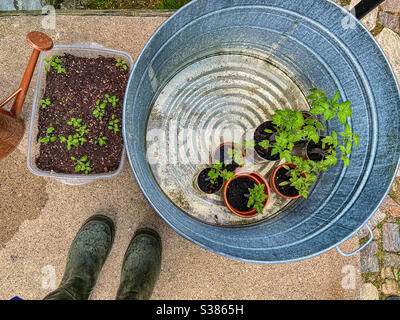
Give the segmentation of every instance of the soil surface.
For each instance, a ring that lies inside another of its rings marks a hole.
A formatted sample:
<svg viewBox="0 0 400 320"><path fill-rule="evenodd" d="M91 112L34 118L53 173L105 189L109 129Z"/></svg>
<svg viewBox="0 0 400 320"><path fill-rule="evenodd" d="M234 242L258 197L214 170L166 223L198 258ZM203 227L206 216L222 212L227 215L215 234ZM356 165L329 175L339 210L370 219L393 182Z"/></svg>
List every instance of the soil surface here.
<svg viewBox="0 0 400 320"><path fill-rule="evenodd" d="M36 141L46 137L48 128L54 127L54 131L49 136L58 138L54 142L40 143L40 152L36 160L36 164L39 169L46 171L53 171L57 173L75 173L75 163L71 160L71 156L80 159L86 155L92 169L89 174L109 172L115 171L119 166L123 149L122 122L122 113L124 96L128 78L128 71L116 66L116 58L108 58L101 56L94 58L83 58L68 54L58 57L67 73L58 73L52 66L47 73L45 92L42 99L50 99L50 104L43 108L40 104L38 121L39 131ZM83 145L73 146L67 151L67 143L59 141L61 136L67 138L76 134L77 127L67 124L72 118L82 119L80 126L86 126L88 132L83 136L87 141ZM100 100L100 105L105 99L106 93L111 97L115 96L118 100L114 107L111 102L106 104L104 116L101 120L93 115L97 100ZM118 121L119 131L115 132L108 128L113 115ZM106 144L101 147L98 142L99 137L107 137Z"/></svg>
<svg viewBox="0 0 400 320"><path fill-rule="evenodd" d="M283 182L289 181L289 180L291 176L290 171L286 169L282 166L277 172L275 176L275 183L276 187L280 193L287 196L292 197L298 196L299 192L298 191L295 187L288 185L281 186L279 185Z"/></svg>
<svg viewBox="0 0 400 320"><path fill-rule="evenodd" d="M226 193L228 201L233 208L237 210L243 212L247 212L253 209L247 206L248 201L250 197L250 192L247 190L250 188L254 188L255 182L249 178L243 177L239 177L233 180L232 180L227 189Z"/></svg>
<svg viewBox="0 0 400 320"><path fill-rule="evenodd" d="M265 140L269 140L271 146L274 141L275 143L275 134L276 130L274 126L271 121L267 121L263 123L255 130L254 136L255 144L255 150L259 156L263 158L271 161L275 161L279 159L279 154L273 155L272 157L271 152L273 148L274 147L268 147L270 148L266 149L260 146L259 143ZM268 133L263 130L267 129L273 131L273 133Z"/></svg>
<svg viewBox="0 0 400 320"><path fill-rule="evenodd" d="M211 179L208 175L209 171L213 169L211 168L207 168L200 172L200 173L197 179L197 182L200 189L204 192L210 194L214 193L221 189L222 185L223 185L224 179L221 177L217 178L217 179L214 184L211 183Z"/></svg>

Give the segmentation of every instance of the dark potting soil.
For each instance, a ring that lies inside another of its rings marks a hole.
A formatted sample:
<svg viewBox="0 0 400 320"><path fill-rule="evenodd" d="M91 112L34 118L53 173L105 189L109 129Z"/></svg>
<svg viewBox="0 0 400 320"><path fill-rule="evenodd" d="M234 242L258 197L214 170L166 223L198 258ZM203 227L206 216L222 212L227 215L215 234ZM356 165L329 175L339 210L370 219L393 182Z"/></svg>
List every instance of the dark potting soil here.
<svg viewBox="0 0 400 320"><path fill-rule="evenodd" d="M295 187L288 185L281 186L279 185L283 182L289 182L289 180L291 176L290 171L286 169L282 166L277 172L275 176L275 184L279 192L289 197L293 197L298 196L299 192L298 191Z"/></svg>
<svg viewBox="0 0 400 320"><path fill-rule="evenodd" d="M216 151L215 156L215 160L220 161L218 162L223 162L223 169L226 169L231 172L235 171L239 166L240 165L233 161L231 156L228 151L232 149L232 147L224 145L223 145Z"/></svg>
<svg viewBox="0 0 400 320"><path fill-rule="evenodd" d="M269 140L271 145L275 140L275 134L276 130L273 125L271 121L267 121L258 126L254 133L255 149L255 150L259 156L263 158L271 161L275 161L279 159L279 154L273 155L271 155L271 150L272 152L273 147L268 147L270 148L266 149L260 146L259 143L265 140ZM267 129L273 131L273 133L268 133L263 130Z"/></svg>
<svg viewBox="0 0 400 320"><path fill-rule="evenodd" d="M250 192L247 190L250 188L254 188L255 182L249 178L243 177L239 177L233 180L232 180L227 189L226 193L227 199L231 206L235 209L239 211L246 212L253 209L247 206L248 201L250 197Z"/></svg>
<svg viewBox="0 0 400 320"><path fill-rule="evenodd" d="M57 137L56 142L40 143L40 151L38 156L35 160L38 168L45 171L53 171L57 173L75 173L75 163L71 160L71 156L80 159L86 155L92 169L88 174L102 173L115 171L119 166L123 150L122 121L122 113L124 96L128 78L129 71L116 66L116 59L100 56L96 58L86 58L78 57L68 54L57 57L62 60L61 64L67 73L58 73L52 66L47 73L45 91L42 99L49 98L51 102L44 110L40 104L38 122L39 130L37 141L45 137L47 128L54 127L54 131L49 135ZM72 146L71 150L67 150L67 143L60 141L59 137L63 136L68 139L68 136L76 134L76 127L66 124L73 118L82 119L81 126L86 125L88 131L84 136L88 141L81 146ZM119 99L114 108L111 103L107 103L104 116L101 121L93 115L96 105L96 101L100 98L100 105L105 99L106 93ZM113 115L118 121L119 131L115 133L108 128ZM95 143L99 137L107 137L106 144L102 146Z"/></svg>
<svg viewBox="0 0 400 320"><path fill-rule="evenodd" d="M218 177L214 184L211 183L211 179L208 175L209 171L213 168L207 168L203 170L202 170L198 176L197 181L199 188L204 192L210 194L214 193L221 189L222 186L224 181L222 177Z"/></svg>

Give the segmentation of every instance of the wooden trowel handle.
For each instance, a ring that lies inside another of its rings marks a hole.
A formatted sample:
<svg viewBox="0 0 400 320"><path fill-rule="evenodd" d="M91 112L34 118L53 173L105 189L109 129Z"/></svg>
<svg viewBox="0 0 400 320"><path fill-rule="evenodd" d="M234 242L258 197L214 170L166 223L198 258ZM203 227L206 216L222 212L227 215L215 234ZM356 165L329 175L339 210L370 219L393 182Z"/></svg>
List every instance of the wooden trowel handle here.
<svg viewBox="0 0 400 320"><path fill-rule="evenodd" d="M18 90L6 100L8 100L16 94L16 98L10 111L11 115L15 117L19 118L22 110L22 106L24 102L31 80L40 52L49 50L53 48L53 42L50 37L43 33L36 31L32 31L27 36L27 40L29 44L33 47L33 51L24 74L22 79Z"/></svg>

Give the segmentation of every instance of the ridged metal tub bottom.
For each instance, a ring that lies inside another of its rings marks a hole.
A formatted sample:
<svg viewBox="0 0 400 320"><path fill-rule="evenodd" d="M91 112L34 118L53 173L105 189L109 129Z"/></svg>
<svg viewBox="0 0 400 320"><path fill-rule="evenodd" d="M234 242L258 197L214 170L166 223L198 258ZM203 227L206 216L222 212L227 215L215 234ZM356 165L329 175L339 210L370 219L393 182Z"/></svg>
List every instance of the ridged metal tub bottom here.
<svg viewBox="0 0 400 320"><path fill-rule="evenodd" d="M194 178L200 170L210 165L213 152L223 142L234 142L240 144L245 140L252 140L255 128L265 121L271 119L270 115L278 109L290 108L298 110L309 110L309 106L302 90L296 85L295 81L274 65L251 54L221 53L198 60L187 66L173 77L156 96L148 121L146 138L147 156L154 177L162 190L177 207L192 217L206 223L221 226L230 226L248 224L271 218L284 211L290 202L271 192L270 204L263 214L250 219L243 219L233 214L225 207L220 194L208 195L198 192L194 186ZM279 162L262 161L251 153L247 155L245 169L259 172L266 176Z"/></svg>

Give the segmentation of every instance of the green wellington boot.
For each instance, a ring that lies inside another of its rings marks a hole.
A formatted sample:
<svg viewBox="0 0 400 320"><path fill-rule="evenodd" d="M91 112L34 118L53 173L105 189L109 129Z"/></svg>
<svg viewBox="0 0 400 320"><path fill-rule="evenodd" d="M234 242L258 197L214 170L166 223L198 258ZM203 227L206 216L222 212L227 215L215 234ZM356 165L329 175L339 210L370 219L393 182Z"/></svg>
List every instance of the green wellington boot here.
<svg viewBox="0 0 400 320"><path fill-rule="evenodd" d="M144 300L150 298L159 275L161 266L161 252L162 250L160 237L156 231L148 228L143 228L136 231L126 252L123 262L121 273L120 286L118 290L116 300Z"/></svg>
<svg viewBox="0 0 400 320"><path fill-rule="evenodd" d="M87 300L95 284L101 269L111 249L114 240L115 230L113 221L108 217L101 215L94 215L85 222L76 235L69 250L65 271L63 278L58 289L46 296L44 300Z"/></svg>

